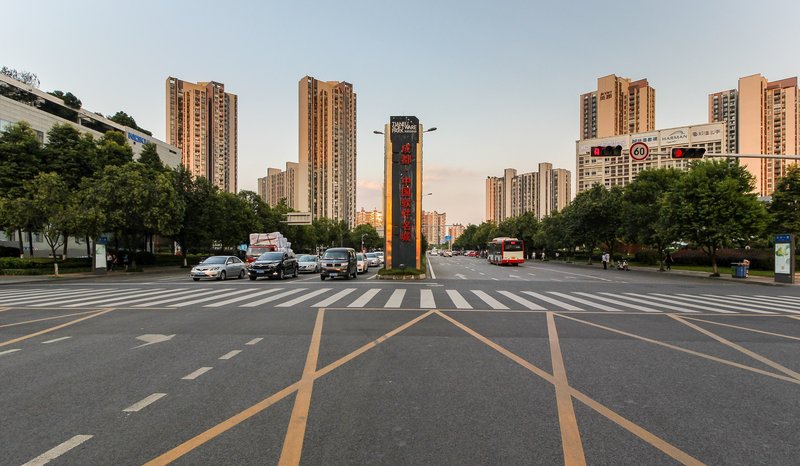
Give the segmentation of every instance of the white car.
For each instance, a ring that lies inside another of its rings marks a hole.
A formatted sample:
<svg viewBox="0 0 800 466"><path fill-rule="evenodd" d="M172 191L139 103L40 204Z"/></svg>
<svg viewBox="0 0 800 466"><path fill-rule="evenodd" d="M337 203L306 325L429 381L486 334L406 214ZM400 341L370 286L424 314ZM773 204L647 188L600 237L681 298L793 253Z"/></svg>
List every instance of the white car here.
<svg viewBox="0 0 800 466"><path fill-rule="evenodd" d="M376 253L366 253L366 257L368 264L369 267L375 267L380 266L380 260Z"/></svg>
<svg viewBox="0 0 800 466"><path fill-rule="evenodd" d="M369 264L365 254L361 253L357 253L356 256L357 269L357 273L364 273L368 271Z"/></svg>
<svg viewBox="0 0 800 466"><path fill-rule="evenodd" d="M448 250L444 250L442 253L442 256L445 257L451 257L453 256L452 251Z"/></svg>
<svg viewBox="0 0 800 466"><path fill-rule="evenodd" d="M380 251L374 253L378 256L378 257L380 261L380 265L382 265L385 263L384 256L384 252Z"/></svg>
<svg viewBox="0 0 800 466"><path fill-rule="evenodd" d="M191 269L190 276L194 281L198 281L202 278L211 278L217 280L224 280L229 277L234 277L240 279L246 277L245 265L237 256L212 256L207 258Z"/></svg>

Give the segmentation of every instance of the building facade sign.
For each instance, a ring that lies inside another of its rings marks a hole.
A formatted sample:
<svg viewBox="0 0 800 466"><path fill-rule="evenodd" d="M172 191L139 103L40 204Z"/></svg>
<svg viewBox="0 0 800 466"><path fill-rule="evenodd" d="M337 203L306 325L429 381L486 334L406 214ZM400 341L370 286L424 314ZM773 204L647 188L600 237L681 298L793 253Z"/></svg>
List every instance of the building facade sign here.
<svg viewBox="0 0 800 466"><path fill-rule="evenodd" d="M640 133L631 135L631 144L639 142L645 143L647 145L652 148L658 145L659 138L659 134L656 130L656 132Z"/></svg>
<svg viewBox="0 0 800 466"><path fill-rule="evenodd" d="M689 128L679 128L674 130L664 131L660 131L660 146L670 146L689 143Z"/></svg>
<svg viewBox="0 0 800 466"><path fill-rule="evenodd" d="M708 125L692 127L690 132L691 142L693 143L697 143L713 141L717 141L722 138L724 131L724 124L714 124L712 125Z"/></svg>

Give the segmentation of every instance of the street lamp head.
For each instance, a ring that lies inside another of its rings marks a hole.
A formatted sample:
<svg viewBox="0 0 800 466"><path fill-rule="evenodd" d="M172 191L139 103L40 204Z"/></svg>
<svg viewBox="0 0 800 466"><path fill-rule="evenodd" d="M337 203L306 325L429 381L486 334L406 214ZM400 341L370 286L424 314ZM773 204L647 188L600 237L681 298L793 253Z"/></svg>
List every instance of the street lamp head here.
<svg viewBox="0 0 800 466"><path fill-rule="evenodd" d="M382 132L377 130L376 130L373 131L374 134L379 134L381 135L386 134Z"/></svg>
<svg viewBox="0 0 800 466"><path fill-rule="evenodd" d="M423 132L429 132L436 131L437 129L437 127L432 127L428 129Z"/></svg>

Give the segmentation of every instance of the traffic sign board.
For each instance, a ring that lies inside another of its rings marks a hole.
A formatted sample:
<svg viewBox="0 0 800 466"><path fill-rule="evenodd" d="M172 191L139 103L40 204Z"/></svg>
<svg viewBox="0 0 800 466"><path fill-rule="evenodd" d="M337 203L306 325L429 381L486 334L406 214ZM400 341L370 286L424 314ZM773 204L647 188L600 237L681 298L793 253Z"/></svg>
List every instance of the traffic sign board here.
<svg viewBox="0 0 800 466"><path fill-rule="evenodd" d="M650 150L647 144L643 142L636 142L630 146L629 153L630 157L634 160L639 161L645 160L649 156Z"/></svg>
<svg viewBox="0 0 800 466"><path fill-rule="evenodd" d="M446 235L445 237L445 241L449 242L452 238L451 235Z"/></svg>

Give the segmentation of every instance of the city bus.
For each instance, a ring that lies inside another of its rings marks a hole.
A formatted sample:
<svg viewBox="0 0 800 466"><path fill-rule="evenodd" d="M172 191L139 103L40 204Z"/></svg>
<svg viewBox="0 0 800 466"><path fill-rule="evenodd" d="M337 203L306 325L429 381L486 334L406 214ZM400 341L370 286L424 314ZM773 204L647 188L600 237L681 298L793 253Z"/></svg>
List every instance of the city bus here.
<svg viewBox="0 0 800 466"><path fill-rule="evenodd" d="M524 245L522 240L516 238L504 237L498 237L489 242L487 246L488 253L487 258L490 263L500 265L504 265L508 264L517 265L524 262Z"/></svg>

